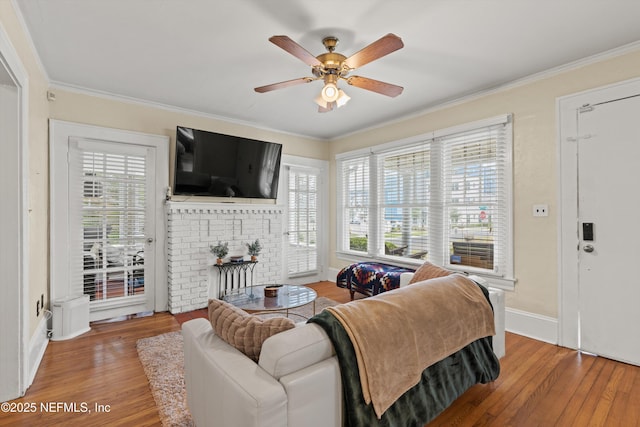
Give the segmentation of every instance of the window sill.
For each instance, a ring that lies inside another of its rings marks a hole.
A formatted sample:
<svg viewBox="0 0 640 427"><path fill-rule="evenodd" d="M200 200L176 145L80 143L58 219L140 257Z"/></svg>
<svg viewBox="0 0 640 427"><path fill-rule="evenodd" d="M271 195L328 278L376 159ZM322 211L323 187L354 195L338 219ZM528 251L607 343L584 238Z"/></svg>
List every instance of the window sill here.
<svg viewBox="0 0 640 427"><path fill-rule="evenodd" d="M416 269L423 264L423 261L419 260L412 261L399 259L395 257L371 256L367 254L355 252L336 252L337 259L348 261L351 263L362 262L378 262L406 268Z"/></svg>
<svg viewBox="0 0 640 427"><path fill-rule="evenodd" d="M474 274L481 277L482 277L488 281L490 287L495 288L501 289L507 291L515 291L515 284L517 280L514 278L507 278L499 277L488 275Z"/></svg>
<svg viewBox="0 0 640 427"><path fill-rule="evenodd" d="M418 260L414 261L410 261L400 260L394 257L374 257L367 254L356 252L347 252L339 251L335 253L339 260L349 261L349 263L366 262L379 262L393 265L401 267L416 269L422 265L423 261ZM490 287L501 289L507 291L514 291L517 280L514 278L507 278L479 272L475 271L471 272L466 272L459 269L448 269L462 273L474 274L485 279L489 282Z"/></svg>

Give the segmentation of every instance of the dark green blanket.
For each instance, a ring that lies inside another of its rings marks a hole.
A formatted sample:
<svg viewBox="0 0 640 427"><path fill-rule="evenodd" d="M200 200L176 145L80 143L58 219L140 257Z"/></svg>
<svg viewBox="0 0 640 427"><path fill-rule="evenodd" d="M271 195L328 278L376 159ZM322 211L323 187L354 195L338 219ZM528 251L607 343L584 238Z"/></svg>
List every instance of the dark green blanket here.
<svg viewBox="0 0 640 427"><path fill-rule="evenodd" d="M326 310L308 320L321 326L331 339L337 355L341 371L344 399L344 425L349 427L392 426L396 427L423 426L433 419L469 388L478 383L487 383L493 381L498 377L500 369L499 362L492 349L491 336L473 342L450 356L426 368L423 372L421 381L403 395L385 412L379 421L376 416L372 405L365 405L362 392L355 353L350 338L339 321ZM398 370L402 370L402 355L400 350L397 357Z"/></svg>

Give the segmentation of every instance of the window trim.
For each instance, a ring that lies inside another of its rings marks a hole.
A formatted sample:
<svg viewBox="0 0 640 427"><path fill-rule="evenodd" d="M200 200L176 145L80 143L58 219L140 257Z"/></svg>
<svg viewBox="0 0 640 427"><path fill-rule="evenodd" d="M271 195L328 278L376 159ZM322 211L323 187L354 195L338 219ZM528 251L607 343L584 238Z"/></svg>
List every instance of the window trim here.
<svg viewBox="0 0 640 427"><path fill-rule="evenodd" d="M348 230L345 221L342 199L344 195L345 187L342 177L342 169L341 164L345 161L362 158L368 155L371 169L370 178L370 206L376 206L376 200L378 196L377 177L378 172L376 162L377 156L391 150L397 150L463 132L477 130L499 124L505 125L504 184L504 190L507 195L504 214L506 223L505 228L506 234L504 267L505 271L498 273L492 273L486 270L467 266L460 267L448 265L447 267L461 272L476 274L488 279L493 286L509 290L514 290L516 280L514 275L513 190L513 138L512 117L510 113L425 133L406 138L356 150L337 154L335 158L336 163L337 197L336 257L352 262L364 261L379 261L401 266L416 267L422 264L421 260L412 261L408 259L378 255L372 252L364 253L345 249L344 242L344 237ZM371 218L369 229L369 235L374 242L379 241L378 226L375 219ZM378 209L370 209L373 214Z"/></svg>

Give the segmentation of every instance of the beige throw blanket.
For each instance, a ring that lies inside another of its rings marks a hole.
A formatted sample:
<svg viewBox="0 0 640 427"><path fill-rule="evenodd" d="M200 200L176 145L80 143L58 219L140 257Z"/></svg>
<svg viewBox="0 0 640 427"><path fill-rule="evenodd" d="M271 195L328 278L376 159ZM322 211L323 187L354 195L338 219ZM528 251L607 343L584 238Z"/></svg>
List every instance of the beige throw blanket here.
<svg viewBox="0 0 640 427"><path fill-rule="evenodd" d="M365 402L372 403L378 419L404 393L419 382L424 369L480 338L495 335L493 312L482 291L474 282L463 276L455 274L450 276L431 279L365 299L327 308L341 323L350 337L356 354Z"/></svg>

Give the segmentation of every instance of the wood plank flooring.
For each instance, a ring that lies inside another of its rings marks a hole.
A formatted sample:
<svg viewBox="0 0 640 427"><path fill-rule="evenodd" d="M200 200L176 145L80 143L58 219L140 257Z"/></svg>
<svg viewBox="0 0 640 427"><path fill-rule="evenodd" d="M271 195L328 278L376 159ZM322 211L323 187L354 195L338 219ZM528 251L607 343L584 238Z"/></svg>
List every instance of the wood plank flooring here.
<svg viewBox="0 0 640 427"><path fill-rule="evenodd" d="M501 374L493 384L473 386L428 426L525 426L640 426L640 368L602 358L587 355L513 334L506 333L506 355L501 361ZM24 397L10 402L14 409L21 409L22 413L0 412L0 426L43 426L66 425L101 426L154 426L160 424L155 404L135 347L138 339L180 329L180 323L194 317L206 316L204 309L175 316L165 313L118 322L93 323L91 332L69 341L50 342L33 384ZM310 285L321 295L343 303L349 300L349 291L338 288L330 281ZM102 405L103 412L96 411L96 405ZM37 405L35 412L28 412L33 405ZM84 412L84 404L91 412ZM50 409L45 412L41 405Z"/></svg>

